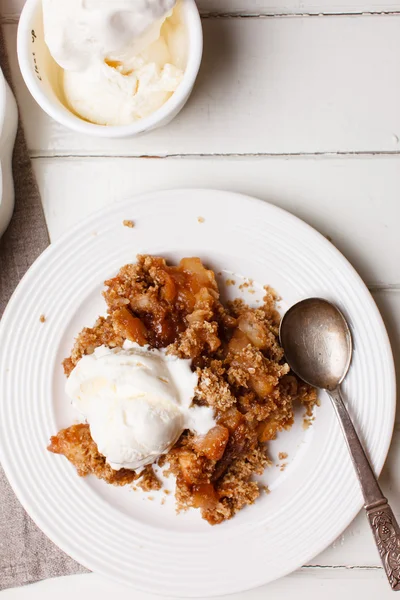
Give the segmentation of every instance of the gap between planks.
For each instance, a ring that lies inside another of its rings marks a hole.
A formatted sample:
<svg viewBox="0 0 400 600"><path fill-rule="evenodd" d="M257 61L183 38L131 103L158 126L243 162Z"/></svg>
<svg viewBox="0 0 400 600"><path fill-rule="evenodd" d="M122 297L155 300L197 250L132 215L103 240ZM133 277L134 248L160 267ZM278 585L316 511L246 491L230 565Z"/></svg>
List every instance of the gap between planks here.
<svg viewBox="0 0 400 600"><path fill-rule="evenodd" d="M383 567L378 565L374 566L368 565L305 565L299 570L342 570L349 571L347 570L358 571L356 570L365 571L383 571Z"/></svg>
<svg viewBox="0 0 400 600"><path fill-rule="evenodd" d="M252 19L275 18L300 18L309 17L313 18L318 17L350 17L389 16L400 16L400 11L380 11L363 11L345 12L329 13L325 12L315 13L306 12L288 13L234 13L202 12L201 15L202 19Z"/></svg>
<svg viewBox="0 0 400 600"><path fill-rule="evenodd" d="M75 154L42 152L31 150L30 157L32 160L39 159L117 159L125 158L146 159L197 159L201 158L218 159L230 159L234 158L238 159L257 158L297 159L310 158L322 159L343 158L376 158L392 156L400 156L400 150L390 151L344 151L310 152L278 153L186 153L157 154L153 155L146 154L142 155L138 154Z"/></svg>
<svg viewBox="0 0 400 600"><path fill-rule="evenodd" d="M400 11L356 11L352 12L327 13L325 12L317 13L302 12L294 13L235 13L201 12L201 19L259 19L282 18L309 18L332 17L346 17L395 16L400 16ZM0 16L0 25L5 25L18 24L19 18L19 14Z"/></svg>

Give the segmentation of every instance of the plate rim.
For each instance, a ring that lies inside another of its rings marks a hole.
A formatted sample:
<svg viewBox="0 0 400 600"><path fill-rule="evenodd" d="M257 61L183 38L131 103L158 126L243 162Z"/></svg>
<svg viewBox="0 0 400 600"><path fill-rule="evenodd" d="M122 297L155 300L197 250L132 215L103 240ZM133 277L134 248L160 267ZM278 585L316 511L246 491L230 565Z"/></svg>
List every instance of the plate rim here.
<svg viewBox="0 0 400 600"><path fill-rule="evenodd" d="M378 319L381 338L385 345L389 361L391 400L390 428L384 448L382 463L377 471L379 477L387 458L392 440L395 421L396 407L396 389L397 385L393 353L388 333L380 311L370 291L359 274L350 262L323 234L303 220L292 213L274 204L252 196L232 191L198 187L192 188L169 188L133 195L125 199L98 209L67 230L38 257L24 275L12 295L0 320L0 344L3 336L7 334L7 328L8 316L13 307L14 299L28 278L40 268L42 263L62 246L66 240L80 232L87 230L88 226L98 218L112 213L117 210L140 203L145 202L148 198L162 196L166 193L188 194L196 193L217 195L227 199L233 196L246 202L265 206L269 209L290 219L297 227L307 231L327 247L334 250L337 257L345 264L367 293L376 318ZM59 536L51 533L51 527L43 526L42 518L37 519L34 508L26 500L22 486L17 484L12 473L12 466L5 457L0 436L0 460L8 480L19 501L36 524L52 541ZM314 550L305 560L306 562L327 548L351 523L362 507L362 501L357 510L352 511L352 517L346 520L346 524L341 531L323 543L316 554ZM121 577L105 574L100 571L100 574L119 583L122 583L140 591L164 596L163 592L157 591L149 592L149 589L127 581ZM212 595L220 596L231 593L239 593L259 587L264 582L256 582L253 586L237 587L227 592L221 591ZM93 569L78 553L67 551L54 541L55 544L82 565L91 570ZM290 567L278 576L282 577L293 571L294 568ZM175 591L174 596L179 597L187 597L187 595ZM204 597L204 593L195 594L191 597ZM192 202L189 197L187 203ZM170 595L169 591L165 595Z"/></svg>

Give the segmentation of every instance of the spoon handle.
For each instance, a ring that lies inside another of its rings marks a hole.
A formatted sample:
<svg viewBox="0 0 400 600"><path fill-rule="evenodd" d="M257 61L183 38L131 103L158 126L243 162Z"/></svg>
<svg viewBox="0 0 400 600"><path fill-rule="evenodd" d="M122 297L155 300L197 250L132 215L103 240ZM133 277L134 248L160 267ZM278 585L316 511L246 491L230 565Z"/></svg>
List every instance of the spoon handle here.
<svg viewBox="0 0 400 600"><path fill-rule="evenodd" d="M328 392L330 396L341 425L359 481L365 501L364 505L382 562L392 590L400 592L400 529L392 510L381 490L355 429L347 410L343 402L340 388L338 387L334 390Z"/></svg>

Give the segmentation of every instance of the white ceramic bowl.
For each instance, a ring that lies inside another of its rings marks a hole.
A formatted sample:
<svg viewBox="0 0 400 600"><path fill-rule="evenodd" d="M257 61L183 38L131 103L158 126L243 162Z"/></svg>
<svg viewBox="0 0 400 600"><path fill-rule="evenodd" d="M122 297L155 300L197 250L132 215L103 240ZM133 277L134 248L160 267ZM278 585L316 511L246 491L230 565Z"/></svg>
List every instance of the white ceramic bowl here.
<svg viewBox="0 0 400 600"><path fill-rule="evenodd" d="M201 21L195 0L182 0L182 6L185 23L188 31L188 55L187 64L183 80L177 90L163 106L152 114L140 120L128 125L116 126L103 126L90 123L78 117L65 106L60 98L56 83L59 68L51 56L44 39L42 4L41 0L27 0L21 15L18 28L17 49L20 68L25 82L33 97L45 112L54 119L63 125L78 132L108 138L117 138L132 137L167 124L178 114L188 100L196 79L202 58L203 40Z"/></svg>
<svg viewBox="0 0 400 600"><path fill-rule="evenodd" d="M18 117L17 108L15 100L0 68L0 238L8 225L11 218L14 206L14 191L12 175L12 155L17 127Z"/></svg>

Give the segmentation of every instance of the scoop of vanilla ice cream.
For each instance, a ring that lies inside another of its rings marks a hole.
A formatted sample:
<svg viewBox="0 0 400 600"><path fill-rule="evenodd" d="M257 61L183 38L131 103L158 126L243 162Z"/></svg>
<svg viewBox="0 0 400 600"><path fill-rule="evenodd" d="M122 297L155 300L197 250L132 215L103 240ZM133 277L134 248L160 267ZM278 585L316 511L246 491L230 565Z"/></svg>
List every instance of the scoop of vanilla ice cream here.
<svg viewBox="0 0 400 600"><path fill-rule="evenodd" d="M93 63L126 50L130 56L138 54L158 38L163 20L176 4L175 0L42 0L45 40L51 54L58 64L65 70L80 71L86 70Z"/></svg>
<svg viewBox="0 0 400 600"><path fill-rule="evenodd" d="M89 423L92 437L112 468L138 469L153 462L161 455L167 452L186 428L203 435L215 425L213 410L207 407L192 406L198 376L191 370L191 361L169 356L163 350L151 350L126 341L124 349L111 349L101 345L92 355L83 356L71 373L66 384L66 391L74 406Z"/></svg>
<svg viewBox="0 0 400 600"><path fill-rule="evenodd" d="M130 65L127 71L113 67L104 62L89 71L64 71L63 80L64 93L68 104L78 115L91 122L104 125L126 125L151 114L161 107L178 87L182 79L182 71L168 62L169 54L164 41L160 37L146 53L151 54L151 60L147 60L142 54L130 60Z"/></svg>
<svg viewBox="0 0 400 600"><path fill-rule="evenodd" d="M102 125L125 125L147 116L161 107L178 87L182 80L186 62L187 46L185 31L178 7L172 12L177 0L43 0L43 11L45 40L52 56L64 71L61 79L66 103L72 111L87 121Z"/></svg>

